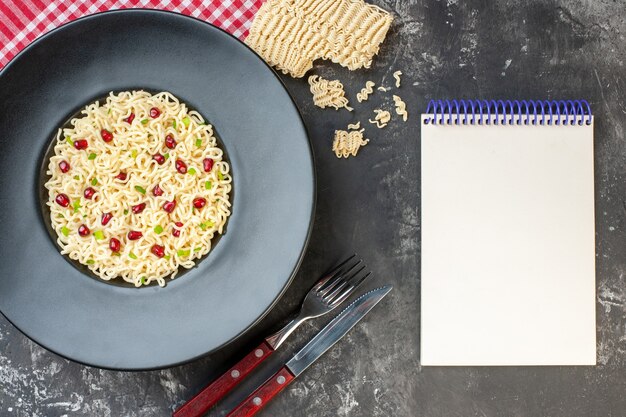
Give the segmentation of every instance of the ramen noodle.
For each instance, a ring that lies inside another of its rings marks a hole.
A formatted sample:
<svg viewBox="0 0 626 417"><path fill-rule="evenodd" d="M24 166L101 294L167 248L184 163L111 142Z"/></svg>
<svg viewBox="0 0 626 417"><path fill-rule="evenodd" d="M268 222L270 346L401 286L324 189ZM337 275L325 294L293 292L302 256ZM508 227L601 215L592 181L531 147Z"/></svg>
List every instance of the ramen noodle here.
<svg viewBox="0 0 626 417"><path fill-rule="evenodd" d="M189 268L210 251L212 238L223 233L225 224L231 212L230 194L232 182L229 165L217 143L212 128L199 113L190 109L167 91L153 95L144 91L111 93L103 103L96 102L86 106L77 117L71 120L68 127L59 129L47 173L51 177L46 183L51 224L62 253L84 265L104 281L118 277L139 287L154 281L163 286L167 275L174 279L180 267Z"/></svg>
<svg viewBox="0 0 626 417"><path fill-rule="evenodd" d="M369 141L369 139L364 139L363 136L364 129L350 131L336 130L335 132L332 150L333 150L337 158L347 158L350 156L356 156L361 147L366 145Z"/></svg>
<svg viewBox="0 0 626 417"><path fill-rule="evenodd" d="M382 128L386 126L390 120L391 119L391 115L388 111L379 109L375 109L374 111L376 115L374 120L370 119L369 120L370 123L375 124L378 128Z"/></svg>
<svg viewBox="0 0 626 417"><path fill-rule="evenodd" d="M393 72L393 76L395 79L395 85L398 89L401 85L401 80L400 76L403 74L402 71L398 71L400 70Z"/></svg>
<svg viewBox="0 0 626 417"><path fill-rule="evenodd" d="M338 80L329 81L316 75L309 76L308 82L310 86L310 90L313 95L313 101L315 105L321 108L332 107L336 109L345 108L349 111L354 110L348 106L348 100L345 96L345 92L342 83Z"/></svg>
<svg viewBox="0 0 626 417"><path fill-rule="evenodd" d="M245 42L267 62L283 72L297 78L303 77L317 59L326 59L352 70L370 67L373 57L377 54L391 24L392 18L388 12L374 5L368 4L361 0L267 0L260 8L255 17Z"/></svg>
<svg viewBox="0 0 626 417"><path fill-rule="evenodd" d="M406 105L399 96L395 95L393 95L393 99L395 104L395 110L398 115L402 116L403 121L406 122L408 118L408 113L406 109Z"/></svg>
<svg viewBox="0 0 626 417"><path fill-rule="evenodd" d="M367 100L369 96L369 95L373 93L373 88L375 85L375 83L371 81L367 81L365 87L356 95L358 102L362 102Z"/></svg>

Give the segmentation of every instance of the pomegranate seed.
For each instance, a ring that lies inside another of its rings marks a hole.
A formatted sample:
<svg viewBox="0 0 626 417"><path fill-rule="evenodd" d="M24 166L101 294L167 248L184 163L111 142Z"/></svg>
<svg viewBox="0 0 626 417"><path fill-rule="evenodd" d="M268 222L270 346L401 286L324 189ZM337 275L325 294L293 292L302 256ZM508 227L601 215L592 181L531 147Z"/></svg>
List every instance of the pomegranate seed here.
<svg viewBox="0 0 626 417"><path fill-rule="evenodd" d="M123 171L119 173L115 178L121 180L121 181L125 181L127 178L127 174Z"/></svg>
<svg viewBox="0 0 626 417"><path fill-rule="evenodd" d="M146 204L145 203L141 203L132 207L132 211L134 214L138 214L144 211Z"/></svg>
<svg viewBox="0 0 626 417"><path fill-rule="evenodd" d="M159 196L163 195L163 191L160 187L158 183L153 189L152 191L154 196Z"/></svg>
<svg viewBox="0 0 626 417"><path fill-rule="evenodd" d="M143 235L142 232L138 231L132 231L132 230L128 232L127 236L129 240L136 240L140 239Z"/></svg>
<svg viewBox="0 0 626 417"><path fill-rule="evenodd" d="M80 150L86 149L88 146L88 141L84 139L79 139L74 142L74 145L75 149Z"/></svg>
<svg viewBox="0 0 626 417"><path fill-rule="evenodd" d="M180 230L173 228L172 231L172 235L175 237L179 237L180 235Z"/></svg>
<svg viewBox="0 0 626 417"><path fill-rule="evenodd" d="M80 236L84 237L89 235L90 234L90 230L86 225L82 224L78 229L78 232Z"/></svg>
<svg viewBox="0 0 626 417"><path fill-rule="evenodd" d="M101 132L101 136L104 141L108 143L108 142L112 141L113 137L113 134L109 131L105 129L102 129Z"/></svg>
<svg viewBox="0 0 626 417"><path fill-rule="evenodd" d="M167 134L165 138L165 144L169 149L173 149L176 147L177 143L176 141L171 134Z"/></svg>
<svg viewBox="0 0 626 417"><path fill-rule="evenodd" d="M182 174L186 174L187 172L187 167L186 163L179 159L177 159L175 163L176 168L178 172Z"/></svg>
<svg viewBox="0 0 626 417"><path fill-rule="evenodd" d="M175 200L171 200L173 201L165 202L162 207L164 211L165 211L168 213L172 213L176 206L176 202Z"/></svg>
<svg viewBox="0 0 626 417"><path fill-rule="evenodd" d="M70 165L67 161L63 160L58 163L61 172L66 173L70 170Z"/></svg>
<svg viewBox="0 0 626 417"><path fill-rule="evenodd" d="M163 155L159 154L154 154L152 158L160 165L161 165L165 162L165 158Z"/></svg>
<svg viewBox="0 0 626 417"><path fill-rule="evenodd" d="M157 118L161 113L159 109L155 107L154 107L150 109L150 113L149 113L151 118Z"/></svg>
<svg viewBox="0 0 626 417"><path fill-rule="evenodd" d="M164 257L165 253L164 247L159 245L156 245L156 244L151 247L151 252L156 256L160 258Z"/></svg>
<svg viewBox="0 0 626 417"><path fill-rule="evenodd" d="M90 200L96 192L95 188L89 187L84 190L84 196L85 198Z"/></svg>
<svg viewBox="0 0 626 417"><path fill-rule="evenodd" d="M130 124L132 123L135 117L135 114L134 113L130 113L130 115L125 119L123 120Z"/></svg>
<svg viewBox="0 0 626 417"><path fill-rule="evenodd" d="M121 243L118 239L114 238L111 238L109 243L109 247L112 252L119 252L121 248Z"/></svg>
<svg viewBox="0 0 626 417"><path fill-rule="evenodd" d="M205 173L206 172L210 172L212 169L214 163L213 159L209 158L205 158L203 161L203 165Z"/></svg>
<svg viewBox="0 0 626 417"><path fill-rule="evenodd" d="M56 203L63 207L68 207L70 202L70 201L67 195L62 193L61 193L57 195L55 199Z"/></svg>
<svg viewBox="0 0 626 417"><path fill-rule="evenodd" d="M101 220L101 224L104 226L107 225L112 218L113 217L111 213L103 213Z"/></svg>
<svg viewBox="0 0 626 417"><path fill-rule="evenodd" d="M183 227L183 223L181 222L175 222L175 225L178 227Z"/></svg>
<svg viewBox="0 0 626 417"><path fill-rule="evenodd" d="M198 197L193 200L193 206L198 209L199 209L203 208L206 204L206 199L201 197Z"/></svg>

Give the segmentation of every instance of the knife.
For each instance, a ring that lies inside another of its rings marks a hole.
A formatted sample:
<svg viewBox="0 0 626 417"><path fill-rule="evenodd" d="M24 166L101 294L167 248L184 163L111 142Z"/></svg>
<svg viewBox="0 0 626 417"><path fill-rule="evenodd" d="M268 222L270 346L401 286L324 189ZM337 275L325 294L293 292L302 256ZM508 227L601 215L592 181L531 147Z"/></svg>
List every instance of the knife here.
<svg viewBox="0 0 626 417"><path fill-rule="evenodd" d="M392 286L385 286L366 293L355 300L330 322L303 348L277 372L246 398L243 402L227 415L227 417L250 417L257 413L260 409L321 356L350 330L377 304L391 291Z"/></svg>

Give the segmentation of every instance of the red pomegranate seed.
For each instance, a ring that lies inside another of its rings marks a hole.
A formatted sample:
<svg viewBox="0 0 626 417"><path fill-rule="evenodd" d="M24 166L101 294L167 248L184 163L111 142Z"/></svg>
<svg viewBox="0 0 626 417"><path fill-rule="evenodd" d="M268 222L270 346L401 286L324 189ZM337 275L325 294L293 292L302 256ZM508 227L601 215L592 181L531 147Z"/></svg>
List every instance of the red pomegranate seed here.
<svg viewBox="0 0 626 417"><path fill-rule="evenodd" d="M86 225L82 224L78 229L78 232L80 236L84 237L89 235L90 234L90 230Z"/></svg>
<svg viewBox="0 0 626 417"><path fill-rule="evenodd" d="M151 118L157 118L161 113L159 109L155 107L154 107L150 109L150 113L149 113Z"/></svg>
<svg viewBox="0 0 626 417"><path fill-rule="evenodd" d="M121 243L118 239L114 238L111 238L109 243L109 247L112 252L119 252L121 248Z"/></svg>
<svg viewBox="0 0 626 417"><path fill-rule="evenodd" d="M113 134L109 131L105 129L102 129L101 132L101 136L104 141L108 143L108 142L112 141L113 137Z"/></svg>
<svg viewBox="0 0 626 417"><path fill-rule="evenodd" d="M165 202L162 207L164 211L168 212L166 213L172 213L176 206L176 201L174 200L171 201Z"/></svg>
<svg viewBox="0 0 626 417"><path fill-rule="evenodd" d="M159 196L163 195L163 191L160 187L158 183L153 189L152 191L154 196Z"/></svg>
<svg viewBox="0 0 626 417"><path fill-rule="evenodd" d="M75 149L80 150L86 149L88 146L88 141L84 139L79 139L74 142L74 145Z"/></svg>
<svg viewBox="0 0 626 417"><path fill-rule="evenodd" d="M95 188L89 187L84 190L84 196L85 198L90 200L96 192Z"/></svg>
<svg viewBox="0 0 626 417"><path fill-rule="evenodd" d="M138 214L144 211L146 204L145 203L141 203L132 207L132 211L134 214Z"/></svg>
<svg viewBox="0 0 626 417"><path fill-rule="evenodd" d="M128 232L127 236L129 240L136 240L140 239L143 235L142 232L138 231L132 231L132 230Z"/></svg>
<svg viewBox="0 0 626 417"><path fill-rule="evenodd" d="M206 199L201 197L198 197L193 200L193 206L198 209L199 209L203 208L206 204Z"/></svg>
<svg viewBox="0 0 626 417"><path fill-rule="evenodd" d="M165 250L163 246L157 245L156 244L151 247L151 252L156 256L160 258L164 257L165 253Z"/></svg>
<svg viewBox="0 0 626 417"><path fill-rule="evenodd" d="M180 230L173 228L172 231L172 235L175 237L179 237L180 235Z"/></svg>
<svg viewBox="0 0 626 417"><path fill-rule="evenodd" d="M104 226L106 226L112 218L113 217L111 213L107 212L108 213L103 213L101 220L101 224Z"/></svg>
<svg viewBox="0 0 626 417"><path fill-rule="evenodd" d="M214 163L213 159L209 158L205 158L203 161L203 165L204 169L205 172L209 172L212 170Z"/></svg>
<svg viewBox="0 0 626 417"><path fill-rule="evenodd" d="M57 195L55 199L56 203L63 207L68 207L70 202L70 201L67 195L62 193L61 193Z"/></svg>
<svg viewBox="0 0 626 417"><path fill-rule="evenodd" d="M121 180L121 181L125 181L127 178L127 174L123 171L119 173L115 178Z"/></svg>
<svg viewBox="0 0 626 417"><path fill-rule="evenodd" d="M177 159L175 163L176 168L178 172L182 174L186 174L187 172L187 167L186 163L179 159Z"/></svg>
<svg viewBox="0 0 626 417"><path fill-rule="evenodd" d="M183 223L181 222L175 222L175 225L178 227L183 227Z"/></svg>
<svg viewBox="0 0 626 417"><path fill-rule="evenodd" d="M133 121L135 117L135 114L134 113L130 113L130 115L125 119L124 119L127 123L131 124Z"/></svg>
<svg viewBox="0 0 626 417"><path fill-rule="evenodd" d="M152 158L160 165L161 165L165 162L165 158L163 155L159 154L154 154Z"/></svg>
<svg viewBox="0 0 626 417"><path fill-rule="evenodd" d="M169 149L173 149L176 147L177 143L176 141L171 134L167 134L165 138L165 144Z"/></svg>
<svg viewBox="0 0 626 417"><path fill-rule="evenodd" d="M58 163L61 172L66 173L70 170L70 165L67 161L63 160Z"/></svg>

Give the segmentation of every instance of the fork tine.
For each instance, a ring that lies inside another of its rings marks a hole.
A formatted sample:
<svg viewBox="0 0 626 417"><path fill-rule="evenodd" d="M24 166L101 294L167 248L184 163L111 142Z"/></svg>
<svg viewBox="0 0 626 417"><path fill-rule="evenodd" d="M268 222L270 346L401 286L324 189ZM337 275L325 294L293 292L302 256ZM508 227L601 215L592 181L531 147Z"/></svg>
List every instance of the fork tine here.
<svg viewBox="0 0 626 417"><path fill-rule="evenodd" d="M340 284L344 281L346 281L346 277L348 273L349 273L363 261L360 259L345 272L342 271L335 276L331 281L318 290L318 294L322 297L324 297L336 288Z"/></svg>
<svg viewBox="0 0 626 417"><path fill-rule="evenodd" d="M371 275L371 271L369 271L355 283L351 284L338 295L331 303L332 305L336 305L342 302L354 292L365 279Z"/></svg>
<svg viewBox="0 0 626 417"><path fill-rule="evenodd" d="M357 271L343 277L342 285L333 290L331 294L329 294L324 297L327 301L332 303L333 300L337 295L342 290L350 285L350 281L360 274L367 266L363 265ZM358 265L358 264L354 266L356 267ZM355 268L353 267L351 270Z"/></svg>
<svg viewBox="0 0 626 417"><path fill-rule="evenodd" d="M317 284L313 287L317 290L318 290L339 272L341 268L342 268L351 260L357 256L356 254L353 254L347 258L338 265L331 270L325 275L323 279L319 280Z"/></svg>
<svg viewBox="0 0 626 417"><path fill-rule="evenodd" d="M349 285L347 281L343 281L340 285L335 288L332 292L323 297L325 301L326 301L330 304L332 304L333 299L345 288Z"/></svg>

